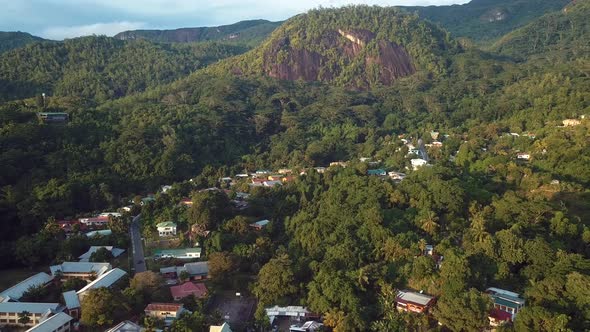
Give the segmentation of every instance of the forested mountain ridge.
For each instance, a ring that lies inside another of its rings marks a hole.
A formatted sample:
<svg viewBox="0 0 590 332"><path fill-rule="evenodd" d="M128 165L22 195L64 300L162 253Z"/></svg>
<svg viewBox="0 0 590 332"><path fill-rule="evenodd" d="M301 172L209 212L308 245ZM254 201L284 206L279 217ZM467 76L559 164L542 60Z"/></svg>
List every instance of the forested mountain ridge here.
<svg viewBox="0 0 590 332"><path fill-rule="evenodd" d="M0 54L7 51L24 46L31 43L36 42L44 41L44 39L39 37L34 36L28 33L22 32L8 32L0 31Z"/></svg>
<svg viewBox="0 0 590 332"><path fill-rule="evenodd" d="M449 37L445 31L428 22L419 19L416 15L406 14L400 10L392 7L349 6L345 8L313 10L290 19L278 29L259 47L239 57L224 61L215 67L239 75L264 75L280 79L329 82L338 85L364 89L380 84L389 85L401 78L420 72L435 75L443 75L447 72L448 58L461 51L459 45Z"/></svg>
<svg viewBox="0 0 590 332"><path fill-rule="evenodd" d="M589 0L578 0L561 10L546 15L521 28L509 33L493 45L493 50L500 53L522 59L532 57L552 58L559 57L565 60L590 56L590 4Z"/></svg>
<svg viewBox="0 0 590 332"><path fill-rule="evenodd" d="M186 44L158 44L143 40L131 41L122 41L107 37L95 37L69 39L62 42L42 43L35 43L0 54L0 100L16 100L44 93L49 95L70 96L92 99L96 99L99 103L174 81L220 59L242 53L247 49L241 46L212 43Z"/></svg>
<svg viewBox="0 0 590 332"><path fill-rule="evenodd" d="M168 43L179 42L183 43L192 42L215 41L220 41L252 47L260 43L278 27L282 22L272 22L265 20L251 20L247 21L242 21L234 24L215 27L182 28L173 30L140 30L126 31L116 34L114 38L125 40L145 39L155 42L163 42Z"/></svg>
<svg viewBox="0 0 590 332"><path fill-rule="evenodd" d="M400 7L412 12L417 12L420 17L438 23L451 33L453 37L465 37L479 43L488 43L517 28L525 25L535 19L545 14L562 8L572 1L568 0L474 0L462 5Z"/></svg>

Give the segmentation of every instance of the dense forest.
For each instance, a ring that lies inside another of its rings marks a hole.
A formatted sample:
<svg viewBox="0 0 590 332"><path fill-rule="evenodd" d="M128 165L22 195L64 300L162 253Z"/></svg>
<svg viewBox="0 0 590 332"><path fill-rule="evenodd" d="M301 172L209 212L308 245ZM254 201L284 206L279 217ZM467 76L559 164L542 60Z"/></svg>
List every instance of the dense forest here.
<svg viewBox="0 0 590 332"><path fill-rule="evenodd" d="M590 329L590 139L590 50L587 42L590 8L588 0L568 5L511 32L485 50L455 40L445 29L399 9L361 6L314 10L290 19L258 47L245 53L246 48L213 43L159 44L144 40L124 41L103 37L87 37L54 44L35 43L0 55L0 134L0 268L54 263L79 250L80 238L56 243L48 221L121 207L137 196L157 190L162 184L175 183L170 193L157 195L154 203L140 207L146 226L174 219L184 231L198 224L212 231L203 244L210 261L224 261L222 284L248 284L258 301L257 324L266 325L263 308L272 305L304 305L324 316L324 323L338 331L422 331L447 328L456 332L486 329L490 300L483 292L487 287L501 287L520 293L528 302L513 324L500 328L504 331L582 331ZM309 171L291 183L275 188L252 188L243 182L231 191L248 191L251 208L242 212L229 208L227 196L198 190L221 185L219 178L262 169L291 168L298 171L336 161L349 161L348 167L329 168L324 175ZM376 78L387 66L368 66L365 58L380 55L380 40L404 47L416 70L385 85ZM331 78L280 80L272 77L265 60L283 61L287 67L296 65L301 50L319 55L321 72L331 71ZM396 289L418 289L439 297L432 316L398 313L393 302ZM405 140L433 143L432 132L441 132L443 147L427 149L433 166L412 171ZM355 58L340 56L350 41L337 30L370 32L373 36ZM385 170L409 173L401 183L366 175L369 166L359 158L372 158ZM68 112L70 120L63 124L45 124L36 117L39 111ZM271 220L271 227L260 234L249 229L248 223L261 215ZM444 258L442 265L423 253L427 243ZM187 209L174 203L191 196L194 205ZM537 17L553 7L539 7ZM121 230L116 241L125 244ZM527 161L516 158L526 151ZM534 6L539 1L520 1Z"/></svg>

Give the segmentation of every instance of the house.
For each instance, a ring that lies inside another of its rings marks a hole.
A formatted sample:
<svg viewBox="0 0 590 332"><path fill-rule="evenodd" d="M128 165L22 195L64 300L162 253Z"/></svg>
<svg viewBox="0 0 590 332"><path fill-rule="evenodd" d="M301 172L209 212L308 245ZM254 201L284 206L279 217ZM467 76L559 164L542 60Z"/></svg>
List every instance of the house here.
<svg viewBox="0 0 590 332"><path fill-rule="evenodd" d="M161 186L161 189L160 189L162 193L166 193L173 188L172 187L171 185L165 185Z"/></svg>
<svg viewBox="0 0 590 332"><path fill-rule="evenodd" d="M112 269L111 263L101 263L79 262L65 262L59 265L50 266L51 274L55 277L60 276L61 280L64 280L76 278L82 279L87 281L91 281L95 278L99 277L103 274Z"/></svg>
<svg viewBox="0 0 590 332"><path fill-rule="evenodd" d="M278 173L284 175L293 173L292 172L292 170L290 169L280 169L279 168Z"/></svg>
<svg viewBox="0 0 590 332"><path fill-rule="evenodd" d="M329 165L329 167L341 167L345 168L347 167L347 163L345 162L339 161L337 162L331 162Z"/></svg>
<svg viewBox="0 0 590 332"><path fill-rule="evenodd" d="M489 322L491 327L497 327L503 325L512 320L512 316L510 313L494 308L490 313L488 316Z"/></svg>
<svg viewBox="0 0 590 332"><path fill-rule="evenodd" d="M82 228L81 225L82 225L79 220L58 220L60 221L56 221L56 222L63 231L64 229L64 232L69 233L74 231L74 227L75 225L79 225L78 227Z"/></svg>
<svg viewBox="0 0 590 332"><path fill-rule="evenodd" d="M204 283L195 283L188 281L181 285L176 286L172 286L170 289L172 296L175 301L179 301L184 298L192 295L199 299L207 297L208 292L207 288Z"/></svg>
<svg viewBox="0 0 590 332"><path fill-rule="evenodd" d="M396 307L398 311L412 312L419 313L426 313L432 306L435 302L435 297L420 293L404 290L403 291L399 291L396 297Z"/></svg>
<svg viewBox="0 0 590 332"><path fill-rule="evenodd" d="M62 293L62 296L64 300L66 308L67 313L72 317L76 319L79 319L81 314L81 306L79 298L75 290Z"/></svg>
<svg viewBox="0 0 590 332"><path fill-rule="evenodd" d="M199 280L208 278L208 272L209 270L208 265L208 261L203 261L205 262L200 262L188 263L184 264L184 265L179 272L186 271L193 280Z"/></svg>
<svg viewBox="0 0 590 332"><path fill-rule="evenodd" d="M258 170L254 173L257 175L266 175L272 173L268 170Z"/></svg>
<svg viewBox="0 0 590 332"><path fill-rule="evenodd" d="M291 182L295 180L295 177L291 175L287 175L289 176L286 176L282 178L282 182L286 183Z"/></svg>
<svg viewBox="0 0 590 332"><path fill-rule="evenodd" d="M122 217L122 214L118 212L102 212L104 213L100 213L97 217Z"/></svg>
<svg viewBox="0 0 590 332"><path fill-rule="evenodd" d="M433 146L431 147L439 148L443 146L443 143L439 141L433 141L431 145Z"/></svg>
<svg viewBox="0 0 590 332"><path fill-rule="evenodd" d="M79 298L81 299L85 296L87 292L93 289L102 288L102 287L109 288L111 287L127 274L125 271L118 268L115 268L103 274L95 280L86 285L86 286L77 292Z"/></svg>
<svg viewBox="0 0 590 332"><path fill-rule="evenodd" d="M109 236L112 235L112 231L109 229L105 229L107 230L102 230L92 231L85 234L88 238L101 237Z"/></svg>
<svg viewBox="0 0 590 332"><path fill-rule="evenodd" d="M263 186L267 187L271 187L280 186L282 185L282 181L278 180L280 181L265 181L263 182Z"/></svg>
<svg viewBox="0 0 590 332"><path fill-rule="evenodd" d="M576 126L581 124L581 121L576 119L566 119L562 121L564 127Z"/></svg>
<svg viewBox="0 0 590 332"><path fill-rule="evenodd" d="M275 306L270 308L266 308L265 310L271 324L279 317L288 317L296 319L301 319L306 317L310 315L310 311L306 307L300 306L291 306L283 307Z"/></svg>
<svg viewBox="0 0 590 332"><path fill-rule="evenodd" d="M368 170L367 173L368 175L373 176L387 176L387 174L386 170L380 169L374 169L372 170Z"/></svg>
<svg viewBox="0 0 590 332"><path fill-rule="evenodd" d="M24 294L32 287L43 287L49 284L54 278L46 273L42 272L34 275L5 290L0 293L0 302L19 301Z"/></svg>
<svg viewBox="0 0 590 332"><path fill-rule="evenodd" d="M63 123L68 121L69 117L68 113L58 112L41 112L37 114L39 119L44 123Z"/></svg>
<svg viewBox="0 0 590 332"><path fill-rule="evenodd" d="M190 259L200 258L202 249L198 247L193 248L177 249L166 249L156 250L154 254L154 258L158 259L163 258Z"/></svg>
<svg viewBox="0 0 590 332"><path fill-rule="evenodd" d="M426 160L419 158L415 159L413 159L412 158L411 163L413 170L416 170L422 167L427 165L428 163Z"/></svg>
<svg viewBox="0 0 590 332"><path fill-rule="evenodd" d="M164 320L165 324L169 325L175 320L179 318L183 312L187 312L187 310L183 308L183 304L171 303L152 303L148 304L144 310L146 316L153 317L159 319Z"/></svg>
<svg viewBox="0 0 590 332"><path fill-rule="evenodd" d="M140 204L142 206L143 206L150 203L155 202L156 199L153 196L149 195L148 196L141 199Z"/></svg>
<svg viewBox="0 0 590 332"><path fill-rule="evenodd" d="M322 174L324 174L326 170L326 168L324 167L315 167L314 169L317 173Z"/></svg>
<svg viewBox="0 0 590 332"><path fill-rule="evenodd" d="M62 312L60 312L42 321L38 324L25 331L28 332L68 332L72 330L71 321L72 323L73 318L67 314Z"/></svg>
<svg viewBox="0 0 590 332"><path fill-rule="evenodd" d="M239 179L248 178L249 176L249 174L243 173L239 174L236 174L236 178L241 178Z"/></svg>
<svg viewBox="0 0 590 332"><path fill-rule="evenodd" d="M393 172L389 172L388 175L392 180L397 181L401 181L405 179L406 178L406 174L404 173L392 171Z"/></svg>
<svg viewBox="0 0 590 332"><path fill-rule="evenodd" d="M282 180L284 176L280 174L276 175L269 175L267 179L270 181L282 181Z"/></svg>
<svg viewBox="0 0 590 332"><path fill-rule="evenodd" d="M262 220L258 221L249 225L251 227L259 231L266 227L270 222L269 220Z"/></svg>
<svg viewBox="0 0 590 332"><path fill-rule="evenodd" d="M172 222L168 221L170 222L162 222L156 225L158 232L158 233L160 237L174 236L177 234L177 227L176 223Z"/></svg>
<svg viewBox="0 0 590 332"><path fill-rule="evenodd" d="M183 205L189 207L193 205L193 203L192 199L188 198L183 198L179 203L179 205Z"/></svg>
<svg viewBox="0 0 590 332"><path fill-rule="evenodd" d="M0 326L7 325L7 324L14 325L18 325L19 313L28 312L30 320L25 326L31 327L37 325L44 319L59 311L60 303L33 303L11 302L0 303Z"/></svg>
<svg viewBox="0 0 590 332"><path fill-rule="evenodd" d="M519 294L505 290L497 288L491 287L485 291L491 296L494 303L494 308L507 313L511 314L511 320L513 320L517 313L523 308L525 304L525 300L519 297Z"/></svg>
<svg viewBox="0 0 590 332"><path fill-rule="evenodd" d="M98 217L81 218L79 219L80 223L88 227L100 226L104 226L108 225L109 221L109 216L96 216Z"/></svg>
<svg viewBox="0 0 590 332"><path fill-rule="evenodd" d="M432 245L426 245L425 247L424 254L429 256L433 256L434 254L434 246Z"/></svg>
<svg viewBox="0 0 590 332"><path fill-rule="evenodd" d="M324 324L314 321L306 321L305 323L301 324L291 325L289 331L292 332L312 332L319 331L324 325Z"/></svg>
<svg viewBox="0 0 590 332"><path fill-rule="evenodd" d="M527 161L530 160L530 154L526 153L518 153L517 155L517 159L519 160L523 160Z"/></svg>
<svg viewBox="0 0 590 332"><path fill-rule="evenodd" d="M116 248L112 246L91 246L87 252L78 257L80 262L89 262L92 255L100 249L104 248L110 252L115 258L118 257L126 251L123 249Z"/></svg>
<svg viewBox="0 0 590 332"><path fill-rule="evenodd" d="M222 325L218 326L211 325L209 331L210 332L232 332L232 331L228 323L226 322L225 321Z"/></svg>
<svg viewBox="0 0 590 332"><path fill-rule="evenodd" d="M132 205L126 206L125 206L119 209L125 212L131 212L133 208L133 206Z"/></svg>
<svg viewBox="0 0 590 332"><path fill-rule="evenodd" d="M142 332L146 330L147 329L145 329L139 325L133 322L126 320L107 330L104 332Z"/></svg>

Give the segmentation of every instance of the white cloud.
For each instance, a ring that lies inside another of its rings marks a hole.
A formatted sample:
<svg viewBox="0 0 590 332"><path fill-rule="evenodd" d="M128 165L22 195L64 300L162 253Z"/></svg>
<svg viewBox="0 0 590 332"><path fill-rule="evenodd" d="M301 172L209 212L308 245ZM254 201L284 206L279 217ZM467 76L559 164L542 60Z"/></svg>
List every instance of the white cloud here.
<svg viewBox="0 0 590 332"><path fill-rule="evenodd" d="M145 28L146 24L142 22L134 22L123 21L119 22L99 23L86 25L72 26L57 26L49 27L43 30L41 37L54 40L61 40L67 38L71 38L92 35L101 35L112 36L120 32L128 30L133 30Z"/></svg>

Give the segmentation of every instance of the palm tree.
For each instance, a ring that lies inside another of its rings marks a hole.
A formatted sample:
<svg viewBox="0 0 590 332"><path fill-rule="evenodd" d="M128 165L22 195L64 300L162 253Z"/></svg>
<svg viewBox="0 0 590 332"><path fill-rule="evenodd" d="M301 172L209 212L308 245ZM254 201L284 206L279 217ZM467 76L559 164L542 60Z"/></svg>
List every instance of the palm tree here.
<svg viewBox="0 0 590 332"><path fill-rule="evenodd" d="M420 225L421 229L428 233L429 235L434 236L437 232L440 226L438 223L439 218L438 217L435 212L431 211L428 211L423 218L422 217L420 221L421 227Z"/></svg>
<svg viewBox="0 0 590 332"><path fill-rule="evenodd" d="M31 322L30 314L28 311L25 311L18 313L18 322L23 325L26 325Z"/></svg>

